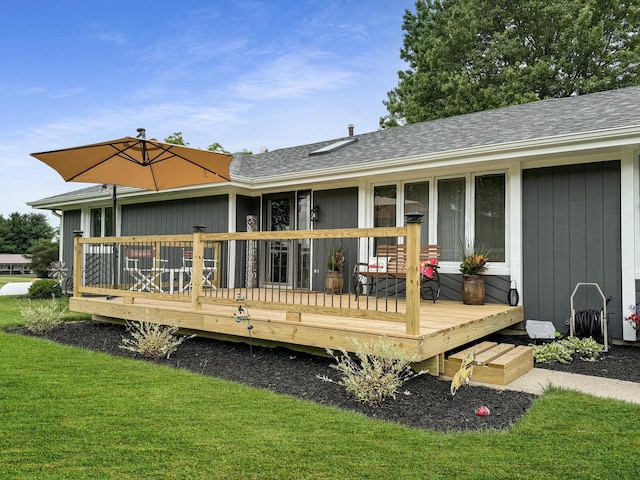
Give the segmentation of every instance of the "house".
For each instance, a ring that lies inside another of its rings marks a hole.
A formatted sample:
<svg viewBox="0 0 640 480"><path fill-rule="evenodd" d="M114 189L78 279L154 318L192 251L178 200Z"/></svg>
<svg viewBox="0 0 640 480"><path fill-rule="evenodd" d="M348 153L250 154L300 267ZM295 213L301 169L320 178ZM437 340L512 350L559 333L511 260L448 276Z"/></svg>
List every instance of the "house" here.
<svg viewBox="0 0 640 480"><path fill-rule="evenodd" d="M297 230L402 226L405 213L424 213L421 235L422 243L442 244L441 269L443 298L460 299L459 241L482 242L492 250L487 280L487 302L506 303L510 286L518 288L526 319L553 321L558 331L566 332L574 287L580 283L596 283L605 294L610 338L635 342L637 333L623 319L639 298L640 282L640 87L632 87L587 95L542 101L442 119L358 135L350 128L346 137L251 155L235 154L231 166L231 182L156 192L118 187L118 235L160 235L189 233L196 224L206 225L208 232L247 232L247 223L256 220L260 230ZM93 236L112 235L110 191L96 186L28 203L35 208L62 212L62 258L70 265L74 230L81 230ZM264 279L294 289L318 289L324 280L320 266L325 262L324 251L304 258L298 275L275 276L271 258L262 258ZM602 309L602 299L587 286L576 291L577 310ZM226 280L230 286L242 280L232 267Z"/></svg>
<svg viewBox="0 0 640 480"><path fill-rule="evenodd" d="M31 274L32 272L30 268L30 260L20 254L5 254L0 254L0 274L5 275L14 275L12 274L20 275Z"/></svg>

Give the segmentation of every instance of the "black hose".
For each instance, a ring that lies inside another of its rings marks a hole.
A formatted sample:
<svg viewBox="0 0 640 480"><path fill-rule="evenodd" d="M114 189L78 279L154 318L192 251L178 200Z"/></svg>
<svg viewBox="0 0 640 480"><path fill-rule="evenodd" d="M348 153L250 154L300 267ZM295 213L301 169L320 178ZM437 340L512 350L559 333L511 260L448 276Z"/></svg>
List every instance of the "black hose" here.
<svg viewBox="0 0 640 480"><path fill-rule="evenodd" d="M602 318L603 314L601 310L591 309L580 311L574 312L574 335L581 337L602 337Z"/></svg>

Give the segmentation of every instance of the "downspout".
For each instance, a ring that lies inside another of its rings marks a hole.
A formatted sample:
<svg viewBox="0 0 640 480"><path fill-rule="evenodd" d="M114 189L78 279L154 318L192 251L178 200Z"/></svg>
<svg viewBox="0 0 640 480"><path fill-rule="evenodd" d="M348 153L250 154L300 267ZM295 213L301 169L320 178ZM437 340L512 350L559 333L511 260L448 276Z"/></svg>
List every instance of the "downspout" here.
<svg viewBox="0 0 640 480"><path fill-rule="evenodd" d="M59 227L58 225L59 233L59 246L58 259L62 261L63 255L63 243L61 237L62 239L63 227L63 217L62 213L59 212L54 209L51 209L50 211L52 215L53 215L59 219Z"/></svg>

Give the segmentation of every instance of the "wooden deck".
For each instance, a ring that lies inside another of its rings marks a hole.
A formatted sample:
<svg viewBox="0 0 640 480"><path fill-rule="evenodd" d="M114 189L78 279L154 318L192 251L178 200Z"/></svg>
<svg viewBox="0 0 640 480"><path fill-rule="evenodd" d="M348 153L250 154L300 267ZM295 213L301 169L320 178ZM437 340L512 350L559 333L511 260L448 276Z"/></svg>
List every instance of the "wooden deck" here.
<svg viewBox="0 0 640 480"><path fill-rule="evenodd" d="M244 314L248 313L248 320L238 315L238 306L244 303L231 301L232 294L224 301L210 300L194 311L190 303L169 298L136 298L134 303L126 297L76 296L70 299L70 310L91 314L94 319L120 322L124 320L147 321L174 325L209 336L229 336L236 340L247 340L250 335L255 340L285 344L292 348L344 349L353 352L353 338L361 342L375 342L382 336L393 342L397 348L416 355L424 368L434 375L439 375L443 369L445 353L523 321L523 308L500 304L487 304L479 306L465 305L459 302L437 301L421 301L419 312L419 335L407 335L405 323L394 320L393 314L384 319L377 319L349 316L354 310L347 307L353 300L353 295L337 295L332 297L331 309L345 305L344 311L336 315L318 312L317 308L305 308L304 303L298 303L294 309L283 308L283 303L247 302ZM403 300L397 302L398 313L402 314L406 305ZM384 299L369 299L372 308ZM217 291L222 298L224 292Z"/></svg>

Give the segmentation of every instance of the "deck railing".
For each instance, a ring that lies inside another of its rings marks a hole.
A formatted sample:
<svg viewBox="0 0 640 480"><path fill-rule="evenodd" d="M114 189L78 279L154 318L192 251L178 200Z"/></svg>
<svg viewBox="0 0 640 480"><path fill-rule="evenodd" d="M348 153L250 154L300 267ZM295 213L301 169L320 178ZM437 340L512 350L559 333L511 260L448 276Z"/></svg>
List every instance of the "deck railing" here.
<svg viewBox="0 0 640 480"><path fill-rule="evenodd" d="M73 295L101 295L124 298L125 302L132 303L138 298L145 298L189 302L191 311L200 311L204 304L237 304L240 300L248 307L284 311L288 320L300 321L302 313L388 321L405 323L407 335L419 334L420 280L419 263L420 241L420 224L408 222L405 227L223 233L208 233L198 230L189 235L168 235L84 238L80 231L76 236L74 246ZM406 280L389 279L379 283L378 292L365 292L357 296L353 277L359 262L366 262L375 255L376 245L383 244L407 243ZM342 245L345 257L342 288L327 288L324 275L329 268L327 251Z"/></svg>

